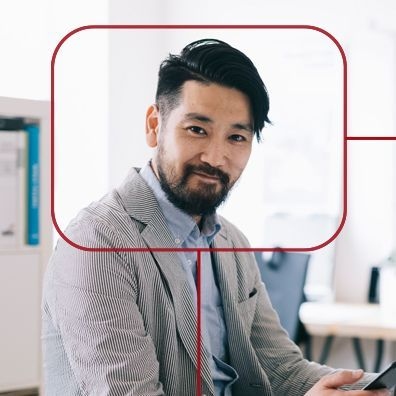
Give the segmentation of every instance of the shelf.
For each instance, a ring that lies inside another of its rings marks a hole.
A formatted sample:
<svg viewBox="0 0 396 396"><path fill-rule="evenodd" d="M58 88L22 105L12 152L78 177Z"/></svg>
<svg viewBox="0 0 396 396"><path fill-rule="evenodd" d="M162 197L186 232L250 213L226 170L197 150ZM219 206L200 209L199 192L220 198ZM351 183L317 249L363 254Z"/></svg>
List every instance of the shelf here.
<svg viewBox="0 0 396 396"><path fill-rule="evenodd" d="M32 254L39 253L43 250L41 246L22 246L24 247L16 248L1 248L0 251L0 256L3 255L15 255Z"/></svg>
<svg viewBox="0 0 396 396"><path fill-rule="evenodd" d="M40 140L39 144L40 160L40 205L39 209L40 223L40 244L36 246L23 245L6 247L0 247L0 312L2 319L0 330L0 394L43 395L42 379L41 332L41 299L43 275L52 250L52 237L53 231L50 212L50 102L22 99L0 97L0 116L13 117L21 117L40 123Z"/></svg>

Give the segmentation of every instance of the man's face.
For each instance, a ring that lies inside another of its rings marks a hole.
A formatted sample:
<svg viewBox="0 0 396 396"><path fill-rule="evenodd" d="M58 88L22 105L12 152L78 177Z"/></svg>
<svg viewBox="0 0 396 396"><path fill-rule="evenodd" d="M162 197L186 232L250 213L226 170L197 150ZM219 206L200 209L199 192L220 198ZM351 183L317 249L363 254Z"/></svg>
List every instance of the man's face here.
<svg viewBox="0 0 396 396"><path fill-rule="evenodd" d="M153 160L153 167L168 198L174 205L193 216L200 216L212 213L226 198L229 191L240 176L246 165L251 152L253 137L252 122L249 99L240 91L215 84L206 85L196 81L187 81L183 86L178 106L168 113L166 120L162 119L156 107L152 106L147 112L147 141L151 147L158 147Z"/></svg>

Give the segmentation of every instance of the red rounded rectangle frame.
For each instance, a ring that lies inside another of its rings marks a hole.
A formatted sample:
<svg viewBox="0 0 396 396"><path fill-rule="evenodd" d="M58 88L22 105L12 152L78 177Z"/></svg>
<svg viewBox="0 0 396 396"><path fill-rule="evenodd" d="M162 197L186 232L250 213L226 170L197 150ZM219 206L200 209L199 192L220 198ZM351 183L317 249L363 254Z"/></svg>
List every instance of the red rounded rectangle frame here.
<svg viewBox="0 0 396 396"><path fill-rule="evenodd" d="M80 250L96 252L145 252L149 251L166 252L173 252L177 251L184 252L188 251L201 252L215 251L220 252L271 252L279 250L293 252L308 252L318 250L326 246L332 242L337 238L345 224L347 215L347 141L352 139L347 134L347 62L345 53L341 45L335 37L324 29L310 25L87 25L75 29L62 38L54 50L51 62L51 164L51 217L55 228L61 237L72 246ZM339 225L334 234L325 241L317 245L308 247L284 247L280 248L268 247L261 247L207 248L198 249L192 248L171 248L167 247L161 248L136 248L132 247L102 248L92 248L80 245L69 239L60 228L57 221L55 211L55 194L54 190L55 174L55 76L55 63L57 55L62 45L72 36L81 31L95 29L182 29L291 29L303 29L316 31L326 36L335 44L339 51L342 59L343 69L343 80L342 84L343 94L343 168L343 179L342 183L343 189L342 199L343 203L343 210Z"/></svg>

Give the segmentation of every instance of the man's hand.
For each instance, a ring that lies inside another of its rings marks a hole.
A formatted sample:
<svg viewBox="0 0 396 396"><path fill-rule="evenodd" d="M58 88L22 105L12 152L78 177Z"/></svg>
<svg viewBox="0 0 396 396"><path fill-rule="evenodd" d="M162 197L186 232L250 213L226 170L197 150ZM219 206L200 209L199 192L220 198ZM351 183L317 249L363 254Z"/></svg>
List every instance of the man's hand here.
<svg viewBox="0 0 396 396"><path fill-rule="evenodd" d="M344 370L322 377L310 390L305 396L375 396L391 396L391 392L385 389L370 391L357 390L349 391L339 390L338 388L344 385L351 384L359 380L363 375L363 370L349 371Z"/></svg>

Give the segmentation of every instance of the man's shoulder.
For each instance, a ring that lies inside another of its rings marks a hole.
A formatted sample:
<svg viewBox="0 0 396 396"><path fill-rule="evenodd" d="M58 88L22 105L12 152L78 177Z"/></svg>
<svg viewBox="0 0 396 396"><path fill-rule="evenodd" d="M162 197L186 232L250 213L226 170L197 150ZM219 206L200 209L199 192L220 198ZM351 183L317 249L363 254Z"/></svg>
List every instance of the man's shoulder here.
<svg viewBox="0 0 396 396"><path fill-rule="evenodd" d="M131 245L130 241L126 246L126 241L133 239L139 231L142 225L130 216L125 209L123 202L117 190L113 189L99 200L91 203L86 207L80 210L76 216L69 223L64 233L67 238L79 245L91 247L117 247L117 245L122 245L119 247L125 247Z"/></svg>
<svg viewBox="0 0 396 396"><path fill-rule="evenodd" d="M71 224L81 222L85 222L87 221L95 223L104 223L111 226L114 226L127 217L127 213L123 205L123 202L116 188L110 191L100 199L92 202L87 206L79 211L76 217L71 222Z"/></svg>
<svg viewBox="0 0 396 396"><path fill-rule="evenodd" d="M117 242L123 246L135 247L136 238L140 233L149 221L157 206L154 195L143 179L139 176L138 169L132 168L120 186L111 190L99 200L93 202L86 207L80 210L74 219L72 219L65 231L65 235L72 240L84 238L95 245L100 242L100 247L115 247L110 244Z"/></svg>

